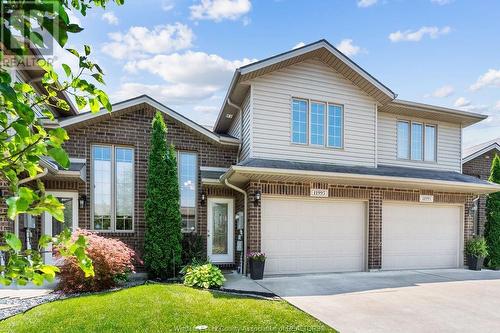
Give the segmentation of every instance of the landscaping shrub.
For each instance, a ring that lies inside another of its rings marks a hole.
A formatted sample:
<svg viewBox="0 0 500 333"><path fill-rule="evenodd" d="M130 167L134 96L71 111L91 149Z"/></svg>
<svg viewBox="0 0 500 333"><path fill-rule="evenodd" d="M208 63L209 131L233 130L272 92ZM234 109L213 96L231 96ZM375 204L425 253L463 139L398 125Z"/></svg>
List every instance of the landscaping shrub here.
<svg viewBox="0 0 500 333"><path fill-rule="evenodd" d="M182 272L184 275L184 284L188 286L195 287L203 288L205 289L218 288L222 286L225 280L225 279L220 269L214 265L210 263L199 264L195 261L192 265L185 266Z"/></svg>
<svg viewBox="0 0 500 333"><path fill-rule="evenodd" d="M206 254L204 248L203 237L195 233L186 233L183 235L182 246L182 264L187 265L193 261L206 261Z"/></svg>
<svg viewBox="0 0 500 333"><path fill-rule="evenodd" d="M116 239L106 238L85 230L79 230L72 234L75 239L80 235L86 236L87 244L87 254L93 262L95 276L86 278L83 271L79 267L76 258L72 257L57 258L61 261L60 267L59 281L58 289L66 293L70 293L92 291L101 291L116 287L119 282L126 280L128 274L134 271L134 267L133 263L135 256L135 252L122 242ZM55 251L57 257L59 257L56 248Z"/></svg>
<svg viewBox="0 0 500 333"><path fill-rule="evenodd" d="M488 254L488 248L485 239L482 237L473 237L466 242L465 247L465 254L468 255L475 257L486 257Z"/></svg>
<svg viewBox="0 0 500 333"><path fill-rule="evenodd" d="M159 111L153 119L152 128L151 145L148 163L148 173L145 204L144 209L146 224L144 252L144 263L150 277L168 278L174 276L181 265L182 240L181 225L181 218L179 198L179 186L178 182L176 154L173 146L167 147L166 137L167 129L162 115Z"/></svg>
<svg viewBox="0 0 500 333"><path fill-rule="evenodd" d="M487 199L486 208L487 221L485 227L485 237L488 248L489 255L486 261L488 266L495 269L500 268L500 192L489 194ZM492 162L491 169L491 175L490 173L489 181L496 183L500 183L500 157L496 155Z"/></svg>

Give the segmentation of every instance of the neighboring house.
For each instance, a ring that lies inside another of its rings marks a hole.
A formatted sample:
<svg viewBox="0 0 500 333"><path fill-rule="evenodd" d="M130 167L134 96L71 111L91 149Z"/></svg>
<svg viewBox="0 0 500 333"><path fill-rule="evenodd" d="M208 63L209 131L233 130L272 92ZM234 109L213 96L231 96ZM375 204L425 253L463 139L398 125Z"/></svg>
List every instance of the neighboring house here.
<svg viewBox="0 0 500 333"><path fill-rule="evenodd" d="M62 198L78 199L79 205L72 215L74 225L121 239L142 254L145 225L143 210L147 173L151 121L156 111L164 113L168 128L167 140L178 150L180 198L184 232L195 232L204 239L208 258L217 264L240 267L248 251L264 251L267 255L266 274L275 274L456 267L464 265L463 244L473 233L473 201L478 195L499 191L500 186L461 173L462 129L487 117L483 115L395 99L397 95L323 39L314 43L237 69L213 130L207 130L147 96L141 96L113 105L113 112L85 113L63 119L58 123L71 135L66 148L81 173L51 176L45 180L46 187Z"/></svg>
<svg viewBox="0 0 500 333"><path fill-rule="evenodd" d="M490 175L491 163L495 155L500 153L500 138L486 142L463 149L462 168L463 173L477 178L483 180L488 180ZM486 221L486 195L480 195L475 202L476 208L476 212L474 218L474 233L478 235L484 235L484 229Z"/></svg>

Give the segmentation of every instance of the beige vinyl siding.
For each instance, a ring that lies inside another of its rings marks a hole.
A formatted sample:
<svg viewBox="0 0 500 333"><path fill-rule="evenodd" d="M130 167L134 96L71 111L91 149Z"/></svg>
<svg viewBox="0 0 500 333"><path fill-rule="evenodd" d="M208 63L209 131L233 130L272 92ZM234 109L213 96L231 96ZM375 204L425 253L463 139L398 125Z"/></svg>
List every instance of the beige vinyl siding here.
<svg viewBox="0 0 500 333"><path fill-rule="evenodd" d="M230 135L236 138L240 138L240 128L241 130L240 117L241 117L240 112L236 112L230 127L228 131L228 135Z"/></svg>
<svg viewBox="0 0 500 333"><path fill-rule="evenodd" d="M251 109L252 91L250 88L242 104L243 116L243 136L241 152L241 160L245 160L247 158L251 156L251 151L252 129L252 116Z"/></svg>
<svg viewBox="0 0 500 333"><path fill-rule="evenodd" d="M252 157L261 158L323 163L333 163L349 165L375 166L375 137L376 103L374 99L363 92L349 81L319 60L312 59L303 62L252 80L252 92L253 128L251 148ZM295 144L291 143L291 102L294 97L344 105L344 148L336 149L327 147Z"/></svg>
<svg viewBox="0 0 500 333"><path fill-rule="evenodd" d="M378 112L378 164L383 165L392 165L410 167L456 171L461 172L461 126L458 124L421 119L421 118L402 117L388 113ZM414 161L397 159L397 134L396 130L397 120L407 120L430 124L437 125L437 162L432 162Z"/></svg>

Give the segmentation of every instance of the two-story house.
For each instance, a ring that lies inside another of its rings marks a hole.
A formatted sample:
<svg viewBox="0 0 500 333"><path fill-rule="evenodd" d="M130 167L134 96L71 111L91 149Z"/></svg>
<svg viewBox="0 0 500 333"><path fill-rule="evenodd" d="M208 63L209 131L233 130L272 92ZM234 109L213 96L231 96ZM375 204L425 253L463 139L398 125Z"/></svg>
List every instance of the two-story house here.
<svg viewBox="0 0 500 333"><path fill-rule="evenodd" d="M237 69L212 132L145 95L113 105L113 112L85 113L63 119L59 123L71 136L66 148L75 163L85 171L83 175L60 175L46 180L46 187L62 198L74 198L80 203L73 213L74 225L122 239L141 254L143 246L145 225L143 212L152 117L157 110L163 112L169 129L167 139L177 148L183 231L200 234L206 242L207 257L216 264L243 267L248 251L263 251L267 254L266 274L304 273L429 268L462 267L464 243L473 233L473 201L478 195L499 191L499 186L461 173L462 129L484 119L483 115L396 99L396 94L326 41L319 41Z"/></svg>

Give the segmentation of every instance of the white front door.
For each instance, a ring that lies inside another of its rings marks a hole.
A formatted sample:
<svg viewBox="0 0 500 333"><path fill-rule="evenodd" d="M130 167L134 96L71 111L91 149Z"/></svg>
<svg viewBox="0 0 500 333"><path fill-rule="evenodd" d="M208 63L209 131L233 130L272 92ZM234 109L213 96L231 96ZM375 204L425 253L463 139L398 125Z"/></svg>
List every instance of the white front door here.
<svg viewBox="0 0 500 333"><path fill-rule="evenodd" d="M61 192L47 191L47 194L51 194L58 198L59 202L64 205L64 223L52 218L52 216L48 213L44 213L42 228L42 233L52 236L55 236L61 233L64 229L69 228L73 231L77 229L78 225L78 192ZM52 255L52 246L50 246L45 249L43 256L45 263L53 263L54 259Z"/></svg>
<svg viewBox="0 0 500 333"><path fill-rule="evenodd" d="M209 198L207 202L208 207L207 244L207 252L209 260L214 263L232 263L234 259L234 203L233 199L221 198Z"/></svg>

